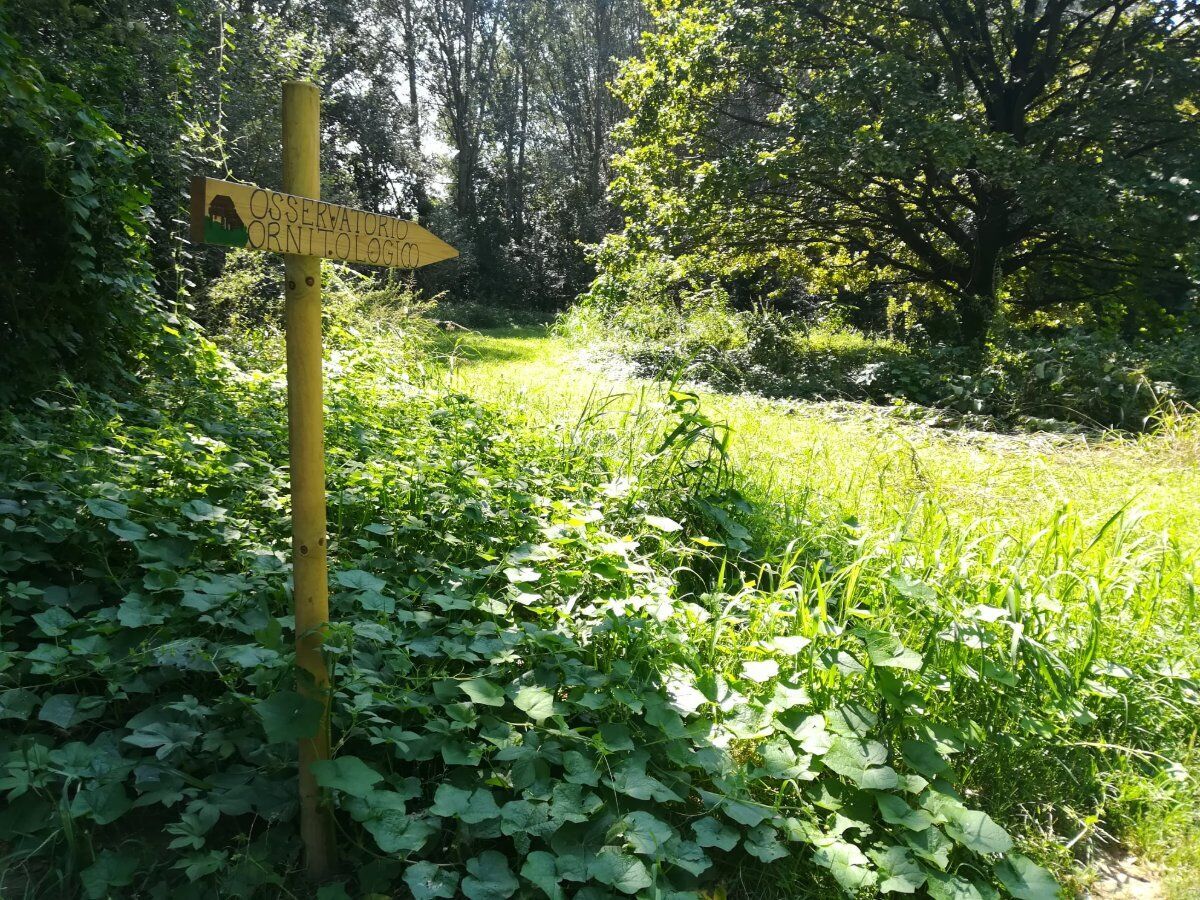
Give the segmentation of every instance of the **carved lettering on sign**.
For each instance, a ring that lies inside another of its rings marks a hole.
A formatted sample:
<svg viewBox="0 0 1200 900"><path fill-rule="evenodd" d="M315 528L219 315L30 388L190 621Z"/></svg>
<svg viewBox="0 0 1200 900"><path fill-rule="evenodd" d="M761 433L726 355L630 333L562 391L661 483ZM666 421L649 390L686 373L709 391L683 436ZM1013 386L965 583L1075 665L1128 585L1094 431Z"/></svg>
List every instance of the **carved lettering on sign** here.
<svg viewBox="0 0 1200 900"><path fill-rule="evenodd" d="M192 241L281 253L321 257L346 262L412 269L458 256L455 249L414 222L254 186L197 177L192 186Z"/></svg>

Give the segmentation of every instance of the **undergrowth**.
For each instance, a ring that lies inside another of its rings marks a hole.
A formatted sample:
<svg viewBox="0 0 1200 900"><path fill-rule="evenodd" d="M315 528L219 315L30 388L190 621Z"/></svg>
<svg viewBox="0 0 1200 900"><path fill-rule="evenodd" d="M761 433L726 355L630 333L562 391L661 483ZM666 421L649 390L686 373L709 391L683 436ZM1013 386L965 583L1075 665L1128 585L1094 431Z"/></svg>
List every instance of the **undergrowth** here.
<svg viewBox="0 0 1200 900"><path fill-rule="evenodd" d="M1162 412L1200 404L1200 347L1192 334L1182 332L1168 339L1131 341L1081 330L1041 333L1009 327L995 337L980 361L966 349L913 336L906 342L879 335L867 335L834 319L814 322L766 308L735 312L717 291L701 291L674 304L656 300L616 305L605 301L601 278L590 299L572 309L559 321L559 331L579 344L602 348L632 361L645 375L676 374L725 392L751 392L770 397L861 400L883 405L910 404L939 412L936 418L993 430L1061 431L1079 427L1150 431Z"/></svg>
<svg viewBox="0 0 1200 900"><path fill-rule="evenodd" d="M425 897L697 897L702 890L760 898L902 893L941 898L1057 897L1049 868L1071 878L1071 848L1137 812L1131 785L1183 799L1197 710L1195 554L1121 516L1089 525L1065 511L1031 537L950 525L933 504L917 502L879 531L824 517L788 519L753 501L728 466L727 434L685 390L650 391L623 412L594 403L568 428L540 433L427 377L420 337L334 309L329 316L328 412L334 759L316 772L337 811L344 877L319 889L322 900L373 894ZM7 415L0 429L0 571L5 596L0 651L0 837L5 897L200 897L305 896L296 831L295 741L313 728L316 711L293 690L287 548L286 435L278 333L244 333L224 351L195 339L174 376L120 399L68 383Z"/></svg>

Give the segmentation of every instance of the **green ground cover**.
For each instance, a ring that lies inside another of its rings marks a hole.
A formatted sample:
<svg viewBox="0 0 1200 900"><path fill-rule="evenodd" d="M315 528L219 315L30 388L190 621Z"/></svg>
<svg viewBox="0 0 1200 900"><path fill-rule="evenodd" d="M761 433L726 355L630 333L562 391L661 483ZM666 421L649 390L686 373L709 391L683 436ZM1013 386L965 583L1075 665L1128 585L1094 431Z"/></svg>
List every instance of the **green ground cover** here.
<svg viewBox="0 0 1200 900"><path fill-rule="evenodd" d="M345 876L317 890L303 882L295 823L294 745L313 717L293 687L287 565L285 438L279 334L252 331L220 350L183 334L174 371L119 399L69 384L9 411L0 428L0 576L5 594L0 675L0 884L4 897L454 897L808 897L901 892L940 898L1046 898L1087 881L1091 853L1118 838L1170 862L1176 898L1196 889L1196 667L1195 535L1167 502L1187 503L1188 431L1140 443L1040 448L1074 509L1026 490L1041 475L1008 444L874 419L846 406L819 412L596 376L541 331L467 337L449 384L421 337L365 313L330 311L328 412L335 760L317 774L336 809ZM1119 472L1154 502L1141 520L1126 512ZM889 447L908 446L906 469L892 469ZM1107 469L1085 479L1083 460Z"/></svg>
<svg viewBox="0 0 1200 900"><path fill-rule="evenodd" d="M808 504L881 524L919 495L932 501L958 522L984 518L1018 528L1046 519L1066 504L1084 519L1106 518L1123 506L1149 530L1166 529L1188 546L1200 545L1200 483L1195 476L1200 457L1200 436L1193 422L1180 421L1157 436L1129 438L1116 435L1010 435L932 427L923 419L906 419L902 410L883 410L866 403L796 403L747 395L700 391L703 408L733 432L730 455L744 488L763 500L794 510ZM445 341L444 351L457 343L456 384L472 394L522 411L533 423L575 418L585 407L624 411L638 404L647 381L630 376L537 327L479 332Z"/></svg>

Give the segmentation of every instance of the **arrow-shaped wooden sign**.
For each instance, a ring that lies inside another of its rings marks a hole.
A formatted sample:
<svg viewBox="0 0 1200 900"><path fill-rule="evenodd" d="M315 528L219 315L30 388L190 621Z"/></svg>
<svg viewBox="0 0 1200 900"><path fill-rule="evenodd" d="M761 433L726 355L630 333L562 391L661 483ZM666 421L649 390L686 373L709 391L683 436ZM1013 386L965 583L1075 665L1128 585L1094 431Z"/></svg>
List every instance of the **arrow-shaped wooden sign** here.
<svg viewBox="0 0 1200 900"><path fill-rule="evenodd" d="M457 250L414 222L242 183L195 176L191 186L191 240L195 242L330 259L343 262L413 269L459 256Z"/></svg>

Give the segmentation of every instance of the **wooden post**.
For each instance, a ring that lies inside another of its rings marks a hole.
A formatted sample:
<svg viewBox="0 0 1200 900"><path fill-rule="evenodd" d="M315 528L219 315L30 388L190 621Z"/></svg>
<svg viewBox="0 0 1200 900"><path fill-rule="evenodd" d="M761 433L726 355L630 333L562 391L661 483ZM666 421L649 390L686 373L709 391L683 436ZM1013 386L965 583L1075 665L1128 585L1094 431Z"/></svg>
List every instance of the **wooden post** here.
<svg viewBox="0 0 1200 900"><path fill-rule="evenodd" d="M299 741L299 782L301 825L308 875L321 881L333 873L336 852L331 811L310 771L310 763L330 757L329 714L329 680L322 647L328 615L326 512L324 469L321 312L321 261L318 257L287 254L285 258L286 340L293 546L294 603L299 691L323 704L320 729L314 738ZM314 84L288 81L283 88L283 188L286 193L314 199L319 199L319 92Z"/></svg>

